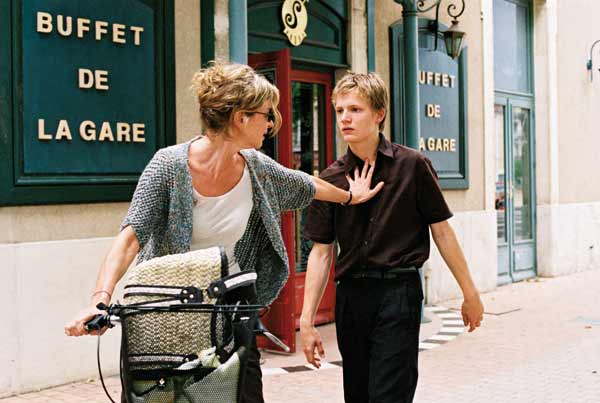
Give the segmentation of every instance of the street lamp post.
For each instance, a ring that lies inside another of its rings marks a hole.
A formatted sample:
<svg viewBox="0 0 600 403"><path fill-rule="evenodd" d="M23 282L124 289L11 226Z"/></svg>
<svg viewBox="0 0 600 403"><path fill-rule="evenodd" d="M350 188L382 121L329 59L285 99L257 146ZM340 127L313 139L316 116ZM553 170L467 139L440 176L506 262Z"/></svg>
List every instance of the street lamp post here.
<svg viewBox="0 0 600 403"><path fill-rule="evenodd" d="M403 15L404 35L403 40L405 61L404 72L404 107L406 127L406 146L415 149L419 148L420 126L420 102L418 76L419 69L418 46L418 14L426 12L435 8L436 17L435 22L435 49L437 50L439 23L439 9L443 0L433 0L428 6L428 0L394 0L403 6ZM448 7L447 12L453 19L452 26L444 35L447 53L454 59L460 54L464 33L457 29L458 18L465 10L465 0L448 0L452 3ZM422 302L421 323L427 323L432 321L425 316ZM418 269L421 277L421 283L424 288L424 280L423 269ZM452 1L461 1L462 6L457 13L457 7Z"/></svg>
<svg viewBox="0 0 600 403"><path fill-rule="evenodd" d="M420 102L419 96L418 77L419 64L418 55L418 21L419 5L420 1L416 0L394 0L403 5L403 15L404 35L403 39L405 62L404 70L405 96L404 103L405 107L406 129L406 146L418 150L420 127L419 108Z"/></svg>

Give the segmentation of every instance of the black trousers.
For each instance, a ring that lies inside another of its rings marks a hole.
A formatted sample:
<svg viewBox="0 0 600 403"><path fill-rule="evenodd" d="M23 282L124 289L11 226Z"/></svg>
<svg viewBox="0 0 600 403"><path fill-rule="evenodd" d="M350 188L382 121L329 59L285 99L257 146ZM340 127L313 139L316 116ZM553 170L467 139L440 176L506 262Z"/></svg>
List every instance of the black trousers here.
<svg viewBox="0 0 600 403"><path fill-rule="evenodd" d="M339 282L336 291L336 326L338 346L343 360L343 379L345 402L350 403L392 403L413 402L418 376L418 350L422 294L419 273L406 273L397 279L344 279Z"/></svg>
<svg viewBox="0 0 600 403"><path fill-rule="evenodd" d="M262 372L260 366L260 353L257 347L256 341L256 337L253 337L252 343L248 351L248 358L242 395L242 403L264 403L262 379Z"/></svg>

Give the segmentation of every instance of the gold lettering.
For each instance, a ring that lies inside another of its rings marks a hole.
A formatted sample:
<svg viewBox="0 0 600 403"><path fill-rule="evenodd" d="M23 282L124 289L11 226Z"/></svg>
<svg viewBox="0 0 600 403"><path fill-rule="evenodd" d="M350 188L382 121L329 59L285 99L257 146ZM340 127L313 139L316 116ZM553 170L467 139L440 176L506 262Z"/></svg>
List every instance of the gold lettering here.
<svg viewBox="0 0 600 403"><path fill-rule="evenodd" d="M70 36L72 33L72 17L69 16L63 17L63 15L57 15L57 32L61 35L67 37L65 36Z"/></svg>
<svg viewBox="0 0 600 403"><path fill-rule="evenodd" d="M431 137L430 136L427 140L427 149L430 151L434 151L435 147L435 139Z"/></svg>
<svg viewBox="0 0 600 403"><path fill-rule="evenodd" d="M124 35L125 37L125 27L127 27L123 24L113 24L113 33L112 38L114 43L118 43L125 44L126 42Z"/></svg>
<svg viewBox="0 0 600 403"><path fill-rule="evenodd" d="M103 122L98 139L98 141L104 141L107 139L111 141L112 142L114 142L114 137L109 122Z"/></svg>
<svg viewBox="0 0 600 403"><path fill-rule="evenodd" d="M96 140L96 133L94 121L86 120L81 123L79 133L81 138L85 141L92 141Z"/></svg>
<svg viewBox="0 0 600 403"><path fill-rule="evenodd" d="M78 71L78 80L79 88L88 89L94 87L98 90L109 90L108 79L108 71L104 70L97 70L93 71L88 69L80 68Z"/></svg>
<svg viewBox="0 0 600 403"><path fill-rule="evenodd" d="M145 141L144 134L145 136L145 124L137 123L132 124L133 130L133 142L139 142L144 143Z"/></svg>
<svg viewBox="0 0 600 403"><path fill-rule="evenodd" d="M85 32L89 32L89 25L91 21L89 19L81 18L77 18L77 37L79 38L83 38Z"/></svg>
<svg viewBox="0 0 600 403"><path fill-rule="evenodd" d="M88 69L80 68L78 70L78 82L79 88L82 88L87 89L92 88L92 87L94 83L94 75L92 71Z"/></svg>
<svg viewBox="0 0 600 403"><path fill-rule="evenodd" d="M129 26L125 24L115 23L99 20L93 20L85 18L80 18L58 14L54 16L48 12L36 12L36 28L37 32L48 34L52 33L56 25L56 30L59 35L65 37L73 36L75 33L78 38L83 38L93 30L93 34L96 41L100 41L110 35L112 42L119 44L125 44L131 40L135 46L140 46L142 41L142 35L145 31L145 28L141 26ZM56 22L53 21L56 16Z"/></svg>
<svg viewBox="0 0 600 403"><path fill-rule="evenodd" d="M134 32L134 44L137 46L139 46L141 42L141 37L140 39L141 34L144 30L144 28L142 27L141 27L134 26L130 27L130 30Z"/></svg>
<svg viewBox="0 0 600 403"><path fill-rule="evenodd" d="M109 24L107 23L109 22L101 21L95 21L95 37L96 41L100 41L102 39L102 35L108 33L107 28Z"/></svg>
<svg viewBox="0 0 600 403"><path fill-rule="evenodd" d="M439 151L446 152L456 152L456 139L446 138L439 138L430 137L426 138L419 138L419 148L421 151L425 150L439 152Z"/></svg>
<svg viewBox="0 0 600 403"><path fill-rule="evenodd" d="M442 77L442 86L444 87L448 87L449 85L449 78L448 74L443 74Z"/></svg>
<svg viewBox="0 0 600 403"><path fill-rule="evenodd" d="M96 70L94 73L95 77L95 81L96 83L95 88L99 90L109 90L108 79L108 71L104 70Z"/></svg>
<svg viewBox="0 0 600 403"><path fill-rule="evenodd" d="M432 117L434 112L433 113L434 107L435 106L431 104L427 104L426 107L426 116L428 117Z"/></svg>
<svg viewBox="0 0 600 403"><path fill-rule="evenodd" d="M450 79L450 87L453 88L454 88L455 84L455 78L457 78L453 75L449 75Z"/></svg>
<svg viewBox="0 0 600 403"><path fill-rule="evenodd" d="M418 81L420 85L425 85L439 86L448 88L448 87L452 88L455 86L456 76L446 73L426 71L421 70L419 73Z"/></svg>
<svg viewBox="0 0 600 403"><path fill-rule="evenodd" d="M38 140L52 140L52 135L50 134L45 133L45 120L43 119L38 119Z"/></svg>
<svg viewBox="0 0 600 403"><path fill-rule="evenodd" d="M69 139L67 140L72 140L72 136L71 133L67 120L63 120L65 119L59 121L59 123L55 138L57 140L61 140L64 138Z"/></svg>
<svg viewBox="0 0 600 403"><path fill-rule="evenodd" d="M131 142L130 133L130 125L127 123L118 122L116 125L117 127L117 141L120 142L124 141L127 142Z"/></svg>
<svg viewBox="0 0 600 403"><path fill-rule="evenodd" d="M441 114L440 109L440 105L434 104L427 104L426 107L426 115L427 117L436 118L440 118Z"/></svg>
<svg viewBox="0 0 600 403"><path fill-rule="evenodd" d="M437 138L436 140L435 138L435 151L442 151L443 149L442 144L442 140L441 138Z"/></svg>
<svg viewBox="0 0 600 403"><path fill-rule="evenodd" d="M44 33L48 33L52 32L53 27L52 22L52 17L49 13L41 12L37 12L37 32Z"/></svg>

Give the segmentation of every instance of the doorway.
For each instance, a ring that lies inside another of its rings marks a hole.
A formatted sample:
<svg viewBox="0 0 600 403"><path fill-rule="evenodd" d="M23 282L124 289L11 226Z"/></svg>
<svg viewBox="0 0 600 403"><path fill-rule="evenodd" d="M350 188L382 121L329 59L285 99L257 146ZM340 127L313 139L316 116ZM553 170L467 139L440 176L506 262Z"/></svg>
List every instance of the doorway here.
<svg viewBox="0 0 600 403"><path fill-rule="evenodd" d="M528 100L497 96L495 106L495 124L496 146L495 171L495 205L497 220L498 258L498 284L501 285L536 276L535 204L534 173L534 150L532 138L533 128L532 103Z"/></svg>
<svg viewBox="0 0 600 403"><path fill-rule="evenodd" d="M289 48L279 51L249 55L249 64L278 87L280 91L280 103L279 108L283 118L282 126L278 135L265 141L261 150L284 166L302 171L312 175L317 175L333 162L334 136L330 98L333 78L332 72L303 69L292 69ZM307 261L312 245L311 241L303 237L302 233L306 212L299 210L292 212L287 212L282 215L282 232L290 266L290 275L287 283L277 300L272 304L270 312L262 319L266 326L290 348L291 352L295 352L295 335L302 308ZM332 264L330 276L324 295L316 315L316 324L322 324L334 321L335 289ZM259 345L272 349L277 349L272 343L262 340Z"/></svg>

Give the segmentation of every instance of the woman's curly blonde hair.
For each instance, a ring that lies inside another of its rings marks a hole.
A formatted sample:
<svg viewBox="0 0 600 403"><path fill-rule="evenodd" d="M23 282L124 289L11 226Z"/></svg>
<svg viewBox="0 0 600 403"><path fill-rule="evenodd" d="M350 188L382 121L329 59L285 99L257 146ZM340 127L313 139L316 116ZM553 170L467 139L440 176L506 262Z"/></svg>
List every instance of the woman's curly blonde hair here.
<svg viewBox="0 0 600 403"><path fill-rule="evenodd" d="M228 130L234 113L240 111L250 116L254 113L266 102L271 104L275 120L273 126L272 133L277 133L281 126L281 116L277 108L279 101L279 90L263 76L258 74L250 66L232 63L223 63L212 61L209 66L196 72L192 79L192 89L198 101L201 121L204 128L218 134L229 135Z"/></svg>

